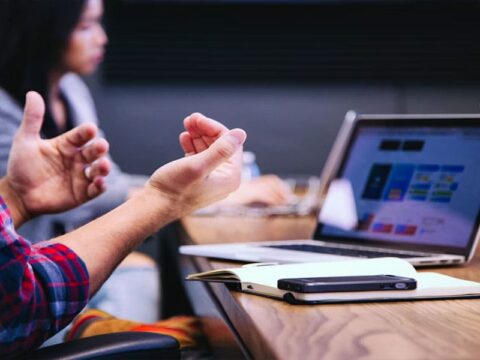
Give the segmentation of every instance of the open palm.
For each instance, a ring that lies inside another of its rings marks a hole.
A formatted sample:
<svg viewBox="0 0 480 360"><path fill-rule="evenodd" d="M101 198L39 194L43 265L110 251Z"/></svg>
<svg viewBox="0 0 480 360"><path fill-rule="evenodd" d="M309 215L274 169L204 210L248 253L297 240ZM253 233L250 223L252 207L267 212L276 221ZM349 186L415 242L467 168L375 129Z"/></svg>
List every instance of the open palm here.
<svg viewBox="0 0 480 360"><path fill-rule="evenodd" d="M21 126L14 139L7 169L7 177L9 185L15 192L30 215L63 211L79 205L101 194L105 189L105 183L104 178L110 170L110 164L106 158L102 158L108 151L108 143L103 139L94 139L96 134L96 127L91 124L85 124L53 139L45 140L40 137L40 131L43 119L45 108L42 98L36 93L30 91L27 96L23 120Z"/></svg>

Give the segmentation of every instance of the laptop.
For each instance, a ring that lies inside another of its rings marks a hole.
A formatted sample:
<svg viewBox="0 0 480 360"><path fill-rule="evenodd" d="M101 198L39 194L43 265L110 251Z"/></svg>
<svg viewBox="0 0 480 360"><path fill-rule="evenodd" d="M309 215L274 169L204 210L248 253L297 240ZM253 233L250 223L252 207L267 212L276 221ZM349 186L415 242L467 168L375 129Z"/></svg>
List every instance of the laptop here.
<svg viewBox="0 0 480 360"><path fill-rule="evenodd" d="M356 218L353 226L347 227L327 221L320 210L313 239L181 246L179 251L183 254L249 262L274 262L281 263L349 260L353 258L370 258L390 256L402 258L417 266L444 265L466 263L473 257L480 235L479 229L480 215L480 115L362 115L348 112L320 177L319 208L327 208L325 201L329 196L329 190L338 182L349 185ZM348 202L342 203L337 201L337 212L340 216Z"/></svg>

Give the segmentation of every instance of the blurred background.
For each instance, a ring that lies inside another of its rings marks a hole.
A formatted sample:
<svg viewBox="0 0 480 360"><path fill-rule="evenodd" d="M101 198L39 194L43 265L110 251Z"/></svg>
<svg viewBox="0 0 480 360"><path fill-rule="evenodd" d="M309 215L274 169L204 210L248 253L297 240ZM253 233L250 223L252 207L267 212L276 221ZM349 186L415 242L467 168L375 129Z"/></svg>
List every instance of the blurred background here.
<svg viewBox="0 0 480 360"><path fill-rule="evenodd" d="M113 158L128 172L149 174L158 166L182 155L177 139L185 116L197 110L230 126L244 128L249 134L246 149L256 153L258 163L263 173L292 174L319 174L346 111L351 109L365 113L480 113L480 1L420 1L411 0L357 1L205 0L190 1L134 0L106 0L105 24L110 40L105 61L100 71L87 81L94 95L102 127L110 141Z"/></svg>

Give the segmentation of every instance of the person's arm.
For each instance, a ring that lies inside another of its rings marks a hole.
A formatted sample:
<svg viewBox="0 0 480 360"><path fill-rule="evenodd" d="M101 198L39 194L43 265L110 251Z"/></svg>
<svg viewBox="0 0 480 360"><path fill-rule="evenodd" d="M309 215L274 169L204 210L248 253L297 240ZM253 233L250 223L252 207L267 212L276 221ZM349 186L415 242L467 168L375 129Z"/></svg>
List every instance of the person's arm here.
<svg viewBox="0 0 480 360"><path fill-rule="evenodd" d="M0 195L0 292L1 296L0 307L0 355L7 356L17 355L29 349L37 347L44 341L67 325L85 306L89 298L88 283L88 272L82 260L67 247L61 244L55 244L40 248L33 246L15 232L12 219L5 202Z"/></svg>
<svg viewBox="0 0 480 360"><path fill-rule="evenodd" d="M185 119L186 125L195 120L197 133L190 132L181 136L191 142L206 138L208 145L204 148L190 153L188 157L167 164L156 171L151 177L141 193L108 214L64 236L32 246L29 242L20 240L17 235L5 239L0 265L4 267L1 273L0 283L9 299L0 305L0 317L3 329L0 345L3 354L14 354L35 346L70 320L84 304L90 275L90 295L96 291L121 260L146 237L167 223L193 210L220 199L237 188L240 182L242 145L246 137L245 131L237 129L229 131L218 123L198 115ZM40 145L52 145L52 141L27 141L21 136L14 143L8 169L7 177L0 182L0 189L10 201L11 206L17 208L17 223L21 223L31 214L69 206L89 197L91 186L101 191L93 179L101 176L101 169L95 170L95 163L91 164L98 176L85 177L83 170L85 164L84 147L72 153L82 166L61 166L72 162L54 162L65 152L54 151L46 152L38 151ZM22 151L30 153L29 161L35 163L37 167L22 167ZM13 301L18 308L13 316L6 314ZM13 220L8 216L2 219L13 230ZM62 175L71 174L70 181L61 183ZM31 323L38 323L43 325L39 332ZM48 178L39 175L45 174L44 169L50 169ZM84 194L83 198L76 198L74 194ZM0 229L1 236L9 235ZM33 306L37 312L28 312ZM18 336L13 332L22 329ZM37 133L35 127L29 134ZM18 302L19 293L24 295ZM220 127L221 131L210 131ZM74 183L78 186L71 190Z"/></svg>
<svg viewBox="0 0 480 360"><path fill-rule="evenodd" d="M42 140L39 135L44 109L43 101L38 94L30 93L27 97L24 118L21 126L14 138L7 168L7 175L0 180L0 295L0 355L13 355L36 346L68 324L85 305L89 295L89 285L88 272L82 260L70 249L64 245L43 243L39 246L32 246L30 242L19 236L14 229L36 214L64 210L95 197L104 191L104 176L109 172L109 163L103 159L109 147L105 140L94 141L96 127L88 125L78 127L52 140Z"/></svg>
<svg viewBox="0 0 480 360"><path fill-rule="evenodd" d="M182 146L186 138L197 143L202 140L203 145L196 148L183 148L189 156L167 164L157 170L139 193L117 208L94 221L70 233L52 240L55 243L65 244L84 260L90 275L90 292L94 293L106 279L120 261L147 237L168 223L196 209L223 198L240 185L242 145L246 138L245 132L239 129L229 130L218 123L199 114L195 114L185 120L187 132L181 135ZM96 251L91 251L94 245Z"/></svg>

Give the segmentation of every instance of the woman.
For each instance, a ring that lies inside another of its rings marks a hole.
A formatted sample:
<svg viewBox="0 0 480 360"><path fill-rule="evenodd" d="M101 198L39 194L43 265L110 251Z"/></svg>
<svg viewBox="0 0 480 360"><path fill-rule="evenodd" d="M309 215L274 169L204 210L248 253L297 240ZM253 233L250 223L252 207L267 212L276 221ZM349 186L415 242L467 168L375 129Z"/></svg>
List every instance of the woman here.
<svg viewBox="0 0 480 360"><path fill-rule="evenodd" d="M2 48L0 59L0 175L5 176L7 161L14 135L20 125L26 92L35 89L46 101L46 114L42 129L42 137L51 138L85 122L98 122L91 94L78 75L88 75L95 71L103 56L107 38L101 24L103 5L101 0L52 0L46 1L24 0L6 0L0 2L0 13L4 18L1 25L0 41ZM159 278L157 269L153 260L137 252L128 257L91 301L90 306L103 309L115 315L143 322L158 321L159 297ZM38 217L22 228L20 233L33 241L49 239L86 223L114 208L125 200L130 190L142 185L146 178L123 173L112 161L112 173L107 179L107 192L96 199L76 209L60 214Z"/></svg>

